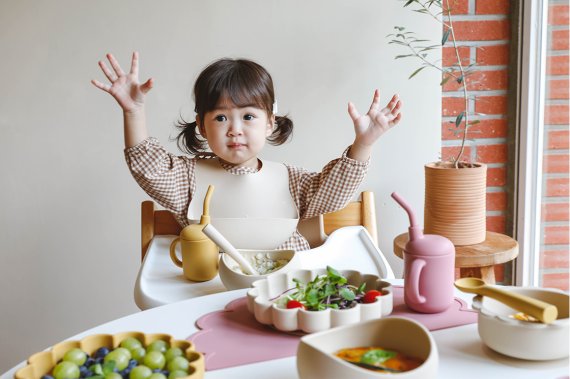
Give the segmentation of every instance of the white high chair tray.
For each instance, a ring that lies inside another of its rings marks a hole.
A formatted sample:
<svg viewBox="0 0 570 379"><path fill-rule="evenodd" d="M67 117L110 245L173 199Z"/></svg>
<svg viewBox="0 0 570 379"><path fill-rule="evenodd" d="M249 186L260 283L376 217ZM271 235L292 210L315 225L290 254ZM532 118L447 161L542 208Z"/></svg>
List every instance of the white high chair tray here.
<svg viewBox="0 0 570 379"><path fill-rule="evenodd" d="M172 235L155 236L151 242L144 260L141 265L136 281L134 291L135 302L139 308L143 310L195 297L226 291L218 275L212 280L205 282L193 282L188 280L183 276L182 269L174 265L169 256L169 248L172 241L176 236ZM382 278L393 279L394 275L389 265L381 252L374 244L365 228L361 226L352 226L338 229L330 235L322 245L314 249L298 252L301 256L301 268L311 269L316 268L323 268L329 265L337 269L352 269L367 273L378 275Z"/></svg>

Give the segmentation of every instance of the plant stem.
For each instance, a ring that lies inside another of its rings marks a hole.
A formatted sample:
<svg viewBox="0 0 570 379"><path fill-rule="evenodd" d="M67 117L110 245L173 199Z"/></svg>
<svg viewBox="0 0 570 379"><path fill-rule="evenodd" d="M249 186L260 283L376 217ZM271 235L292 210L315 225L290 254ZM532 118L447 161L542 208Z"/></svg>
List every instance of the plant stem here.
<svg viewBox="0 0 570 379"><path fill-rule="evenodd" d="M455 168L458 168L459 162L464 152L468 126L469 124L468 97L466 79L458 48L454 31L453 27L453 23L449 4L449 0L446 0L447 10L445 11L449 21L449 25L448 27L451 32L452 41L456 56L459 69L460 69L462 81L461 81L463 90L464 98L464 108L465 106L464 118L465 126L463 130L463 134L461 147L460 151L456 157L454 162Z"/></svg>

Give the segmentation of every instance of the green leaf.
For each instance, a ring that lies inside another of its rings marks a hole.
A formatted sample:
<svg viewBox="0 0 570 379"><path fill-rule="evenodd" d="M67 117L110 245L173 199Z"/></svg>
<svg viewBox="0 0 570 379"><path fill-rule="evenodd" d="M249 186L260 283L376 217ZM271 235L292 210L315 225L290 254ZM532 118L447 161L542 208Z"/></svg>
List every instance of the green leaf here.
<svg viewBox="0 0 570 379"><path fill-rule="evenodd" d="M349 289L345 287L342 287L339 292L342 298L346 300L351 301L355 299L355 294Z"/></svg>
<svg viewBox="0 0 570 379"><path fill-rule="evenodd" d="M326 268L329 278L334 279L340 278L341 276L339 272L330 266L327 266Z"/></svg>
<svg viewBox="0 0 570 379"><path fill-rule="evenodd" d="M371 365L377 365L381 364L397 355L397 353L393 351L386 350L380 349L374 349L369 351L362 355L360 362Z"/></svg>
<svg viewBox="0 0 570 379"><path fill-rule="evenodd" d="M405 7L406 7L415 2L417 0L408 0L404 6Z"/></svg>
<svg viewBox="0 0 570 379"><path fill-rule="evenodd" d="M366 287L366 283L362 283L358 288L357 293L362 293L364 292Z"/></svg>
<svg viewBox="0 0 570 379"><path fill-rule="evenodd" d="M413 72L408 78L409 79L413 78L416 75L422 70L427 67L425 66L423 66Z"/></svg>
<svg viewBox="0 0 570 379"><path fill-rule="evenodd" d="M459 84L461 84L463 80L463 76L458 76L460 77L456 78L456 82Z"/></svg>
<svg viewBox="0 0 570 379"><path fill-rule="evenodd" d="M414 56L414 54L408 54L406 55L398 55L393 59L399 59L409 57Z"/></svg>
<svg viewBox="0 0 570 379"><path fill-rule="evenodd" d="M457 117L455 121L456 128L457 127L459 127L465 114L465 112L461 112Z"/></svg>
<svg viewBox="0 0 570 379"><path fill-rule="evenodd" d="M308 291L305 297L305 299L309 305L309 306L313 306L317 304L318 304L319 300L318 294L318 290L314 289L312 289Z"/></svg>
<svg viewBox="0 0 570 379"><path fill-rule="evenodd" d="M445 44L447 41L451 32L451 29L448 28L445 32L442 38L442 45L446 45Z"/></svg>

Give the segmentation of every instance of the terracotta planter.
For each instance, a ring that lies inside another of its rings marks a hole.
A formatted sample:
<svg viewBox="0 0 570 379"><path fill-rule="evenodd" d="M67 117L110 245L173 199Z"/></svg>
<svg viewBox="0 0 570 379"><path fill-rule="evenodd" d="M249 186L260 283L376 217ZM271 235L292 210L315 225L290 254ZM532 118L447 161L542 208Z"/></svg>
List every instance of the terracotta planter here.
<svg viewBox="0 0 570 379"><path fill-rule="evenodd" d="M452 162L437 162L425 165L425 195L424 218L424 229L426 234L435 234L443 236L449 239L457 246L477 244L485 241L486 231L486 177L487 165L480 163L474 163L466 167L455 169Z"/></svg>

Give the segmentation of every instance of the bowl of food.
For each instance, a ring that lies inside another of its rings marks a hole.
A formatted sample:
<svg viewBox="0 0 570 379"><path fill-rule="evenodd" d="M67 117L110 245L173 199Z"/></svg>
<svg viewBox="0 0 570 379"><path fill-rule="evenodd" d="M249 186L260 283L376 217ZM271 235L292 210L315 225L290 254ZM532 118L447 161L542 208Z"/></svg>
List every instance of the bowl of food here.
<svg viewBox="0 0 570 379"><path fill-rule="evenodd" d="M438 354L435 342L429 331L422 325L413 320L401 317L392 317L366 321L361 323L344 326L302 337L297 350L297 370L301 379L325 378L330 379L369 379L391 377L395 373L399 379L427 379L436 378L438 365Z"/></svg>
<svg viewBox="0 0 570 379"><path fill-rule="evenodd" d="M81 340L74 340L64 341L55 345L51 349L34 354L27 360L27 365L17 371L15 375L15 379L40 379L45 376L57 379L73 379L93 377L99 377L107 379L139 378L160 379L182 378L187 379L203 379L205 369L204 356L195 350L191 342L184 340L175 340L172 336L165 334L146 334L138 332L125 332L113 335L107 334L99 334L87 336Z"/></svg>
<svg viewBox="0 0 570 379"><path fill-rule="evenodd" d="M548 360L564 358L569 356L568 336L570 331L568 318L569 314L569 295L559 290L553 289L530 287L509 287L508 290L537 299L556 306L558 310L558 315L555 321L548 324L542 323L492 298L476 296L473 301L473 308L478 310L478 331L483 343L493 350L508 356L528 360Z"/></svg>
<svg viewBox="0 0 570 379"><path fill-rule="evenodd" d="M245 258L258 273L257 275L251 275L244 272L238 263L229 254L222 254L219 266L219 273L221 281L228 290L231 290L251 287L253 282L266 278L275 273L280 273L299 268L300 265L299 258L294 250L252 250L238 249L237 251Z"/></svg>
<svg viewBox="0 0 570 379"><path fill-rule="evenodd" d="M254 282L247 294L249 310L260 323L272 326L279 330L287 332L299 331L307 333L317 332L340 326L383 317L391 313L393 306L393 292L390 283L381 280L377 275L366 274L353 270L342 270L338 271L331 267L325 269L295 270L270 276L265 279Z"/></svg>

